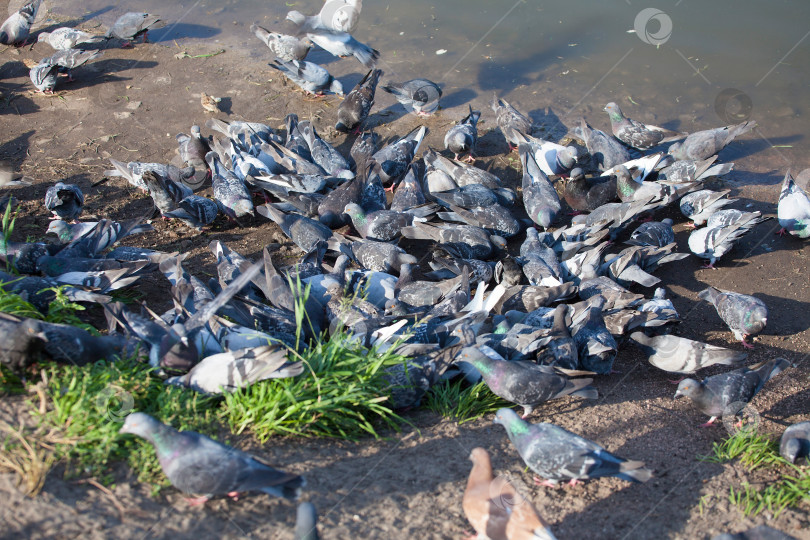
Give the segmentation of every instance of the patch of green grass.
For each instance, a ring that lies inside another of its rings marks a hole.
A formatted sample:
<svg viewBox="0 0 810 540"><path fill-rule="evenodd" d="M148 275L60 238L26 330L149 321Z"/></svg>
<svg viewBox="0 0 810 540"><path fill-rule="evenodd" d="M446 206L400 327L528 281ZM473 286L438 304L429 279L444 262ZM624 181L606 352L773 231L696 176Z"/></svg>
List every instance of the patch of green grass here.
<svg viewBox="0 0 810 540"><path fill-rule="evenodd" d="M15 394L22 394L26 393L25 386L23 382L20 378L4 365L0 364L0 396Z"/></svg>
<svg viewBox="0 0 810 540"><path fill-rule="evenodd" d="M63 438L73 442L57 446L55 452L57 458L66 458L68 475L88 474L104 479L112 461L125 459L137 473L139 480L163 487L169 483L161 472L152 445L141 439L119 436L118 432L126 415L135 410L145 412L179 429L197 431L212 435L216 427L216 400L186 389L164 385L163 381L151 375L152 367L132 360L123 360L112 364L103 362L82 366L59 365L53 364L44 368L43 385L50 407L40 418L40 425L58 430Z"/></svg>
<svg viewBox="0 0 810 540"><path fill-rule="evenodd" d="M750 471L763 467L779 468L780 478L761 489L755 488L745 481L739 488L729 487L729 498L746 516L755 515L767 510L777 516L788 507L796 506L803 501L810 502L810 471L805 467L797 467L780 456L778 442L749 428L740 430L730 437L720 443L714 443L712 455L700 457L702 460L719 463L737 459Z"/></svg>
<svg viewBox="0 0 810 540"><path fill-rule="evenodd" d="M434 386L425 397L424 407L445 417L457 420L461 424L478 419L503 407L509 407L513 405L492 393L483 381L473 386L469 386L464 380L452 382L447 382Z"/></svg>
<svg viewBox="0 0 810 540"><path fill-rule="evenodd" d="M12 212L12 205L10 200L6 207L2 219L0 222L0 231L2 234L2 239L0 239L0 253L5 257L8 253L8 247L14 228L19 208ZM8 258L6 260L6 267L8 271L14 271L13 266Z"/></svg>
<svg viewBox="0 0 810 540"><path fill-rule="evenodd" d="M6 313L20 317L27 317L54 323L65 324L79 327L95 335L99 335L98 331L92 326L84 322L76 313L86 310L84 306L71 301L64 292L65 286L48 288L43 290L51 291L55 294L55 298L48 306L48 313L44 315L36 309L33 305L26 301L17 294L5 290L1 281L0 284L0 312Z"/></svg>
<svg viewBox="0 0 810 540"><path fill-rule="evenodd" d="M289 435L354 439L364 435L379 437L377 429L381 425L395 429L402 420L391 408L384 390L387 384L380 375L383 368L403 361L402 357L393 353L393 348L383 353L367 349L355 341L344 331L339 331L328 338L315 341L310 348L301 353L290 352L289 357L304 362L304 373L294 378L267 380L225 395L223 413L231 429L236 433L249 429L262 443L273 435Z"/></svg>

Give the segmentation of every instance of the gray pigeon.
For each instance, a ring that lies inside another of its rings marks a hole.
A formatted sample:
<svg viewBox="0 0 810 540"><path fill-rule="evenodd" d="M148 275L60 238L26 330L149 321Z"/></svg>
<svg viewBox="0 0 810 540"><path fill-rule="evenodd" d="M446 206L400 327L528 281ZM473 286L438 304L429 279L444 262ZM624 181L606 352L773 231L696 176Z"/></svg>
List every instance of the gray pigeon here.
<svg viewBox="0 0 810 540"><path fill-rule="evenodd" d="M275 130L264 123L239 121L235 120L229 123L215 118L211 118L206 121L206 126L227 136L233 140L240 140L240 135L245 139L251 140L254 136L265 142L272 142L281 143L282 140Z"/></svg>
<svg viewBox="0 0 810 540"><path fill-rule="evenodd" d="M426 203L426 198L421 185L417 178L417 167L416 163L412 163L407 172L396 188L394 192L390 207L390 210L400 212L411 210Z"/></svg>
<svg viewBox="0 0 810 540"><path fill-rule="evenodd" d="M587 310L584 317L572 331L574 341L577 347L580 369L594 372L598 374L610 374L618 351L618 345L615 339L607 328L602 313L602 300Z"/></svg>
<svg viewBox="0 0 810 540"><path fill-rule="evenodd" d="M131 434L144 438L154 446L160 465L172 485L187 495L199 495L196 499L189 500L190 504L202 504L212 497L226 494L235 499L240 492L261 491L272 495L296 500L305 482L301 476L277 470L251 455L192 431L179 431L142 412L135 412L128 415L119 432Z"/></svg>
<svg viewBox="0 0 810 540"><path fill-rule="evenodd" d="M350 254L354 260L364 268L369 270L389 273L394 272L399 273L401 268L404 264L414 264L418 261L415 256L408 254L400 247L387 243L368 240L354 241L348 246Z"/></svg>
<svg viewBox="0 0 810 540"><path fill-rule="evenodd" d="M180 201L189 196L193 195L191 188L174 182L170 179L157 174L153 169L143 172L142 179L151 198L152 198L156 208L164 215L176 209Z"/></svg>
<svg viewBox="0 0 810 540"><path fill-rule="evenodd" d="M49 278L34 276L19 277L0 270L0 283L7 292L15 293L31 304L42 313L48 313L49 306L56 298L55 288L59 287L60 283L53 278ZM66 285L61 291L73 302L88 302L105 303L111 300L109 296Z"/></svg>
<svg viewBox="0 0 810 540"><path fill-rule="evenodd" d="M164 27L166 23L157 16L146 13L128 12L118 18L114 24L107 33L106 38L114 37L118 39L125 40L123 47L132 47L130 41L134 41L138 36L142 36L144 43L148 42L148 30Z"/></svg>
<svg viewBox="0 0 810 540"><path fill-rule="evenodd" d="M439 104L439 100L442 95L442 91L436 83L426 79L420 78L398 83L390 82L380 88L385 91L395 96L398 102L404 106L408 112L412 112L419 116L431 116L438 108Z"/></svg>
<svg viewBox="0 0 810 540"><path fill-rule="evenodd" d="M494 235L482 228L466 225L455 225L437 226L419 222L410 227L406 227L401 230L401 234L407 238L421 240L431 240L436 242L451 255L461 258L484 259L489 259L506 249L506 240L501 237Z"/></svg>
<svg viewBox="0 0 810 540"><path fill-rule="evenodd" d="M698 297L713 304L721 318L733 332L735 337L741 341L744 347L753 349L753 346L746 343L746 336L759 334L766 325L768 312L765 303L752 296L734 292L719 290L713 287L709 287L698 293Z"/></svg>
<svg viewBox="0 0 810 540"><path fill-rule="evenodd" d="M503 425L510 440L514 445L526 465L545 480L542 484L554 487L561 481L569 481L572 486L580 480L608 476L614 476L631 482L645 482L651 478L651 471L644 467L644 463L639 461L628 461L612 454L599 445L560 427L549 423L531 424L521 419L513 410L502 408L497 411L494 422Z"/></svg>
<svg viewBox="0 0 810 540"><path fill-rule="evenodd" d="M705 160L682 160L676 161L670 154L661 160L658 165L658 180L677 183L691 182L704 180L712 176L721 176L733 170L734 163L712 165L716 160L718 156L713 156Z"/></svg>
<svg viewBox="0 0 810 540"><path fill-rule="evenodd" d="M810 422L806 421L791 425L784 431L780 441L780 453L782 457L791 463L796 463L797 460L810 457Z"/></svg>
<svg viewBox="0 0 810 540"><path fill-rule="evenodd" d="M761 217L760 211L748 212L736 209L724 209L713 213L707 220L706 224L708 228L717 227L723 227L731 225L737 225L749 231L755 225L769 219L768 217Z"/></svg>
<svg viewBox="0 0 810 540"><path fill-rule="evenodd" d="M731 190L726 190L719 192L704 189L684 195L680 200L680 209L683 215L693 221L688 225L693 227L704 224L711 215L730 203L734 202L735 199L726 199L724 198Z"/></svg>
<svg viewBox="0 0 810 540"><path fill-rule="evenodd" d="M497 125L504 136L509 146L510 150L516 149L519 144L525 140L520 135L522 134L527 135L531 133L532 124L530 120L518 111L505 100L498 98L495 93L491 102L491 108L495 112Z"/></svg>
<svg viewBox="0 0 810 540"><path fill-rule="evenodd" d="M468 347L458 352L457 361L469 362L479 371L483 379L492 392L500 397L523 407L524 411L522 418L526 418L539 403L570 395L588 399L596 399L598 395L596 389L591 386L592 378L570 379L550 366L534 364L535 362L498 360L491 358L482 352L479 347Z"/></svg>
<svg viewBox="0 0 810 540"><path fill-rule="evenodd" d="M278 345L265 345L246 349L232 350L206 357L186 374L167 379L166 383L189 388L198 392L213 394L233 391L266 379L294 377L302 373L304 368L301 362L288 362L286 349Z"/></svg>
<svg viewBox="0 0 810 540"><path fill-rule="evenodd" d="M177 202L177 208L163 215L167 218L179 219L190 227L200 230L205 226L213 222L219 214L219 207L216 202L206 197L195 195L190 195Z"/></svg>
<svg viewBox="0 0 810 540"><path fill-rule="evenodd" d="M477 129L477 123L481 115L480 111L473 111L469 105L469 114L449 129L444 138L445 148L454 153L454 158L459 160L459 155L464 154L468 154L467 161L474 162L474 151L478 136Z"/></svg>
<svg viewBox="0 0 810 540"><path fill-rule="evenodd" d="M645 150L662 143L669 142L684 138L688 134L668 130L657 126L645 124L625 117L616 102L609 102L604 109L608 114L611 122L612 132L619 140L631 147L641 150Z"/></svg>
<svg viewBox="0 0 810 540"><path fill-rule="evenodd" d="M332 233L331 229L322 223L298 214L286 213L280 211L271 205L262 205L257 208L258 213L277 223L284 233L299 247L307 253L321 241L327 241L332 237Z"/></svg>
<svg viewBox="0 0 810 540"><path fill-rule="evenodd" d="M658 223L654 221L643 223L631 234L631 238L626 243L639 246L648 246L663 247L675 241L674 232L672 226L674 221L670 218L666 218Z"/></svg>
<svg viewBox="0 0 810 540"><path fill-rule="evenodd" d="M579 152L576 146L564 146L546 140L533 137L526 133L517 132L517 137L521 143L526 143L530 145L536 161L541 170L548 175L566 176L576 165L579 159Z"/></svg>
<svg viewBox="0 0 810 540"><path fill-rule="evenodd" d="M520 144L518 149L523 170L522 186L524 207L531 220L547 230L557 216L561 209L561 204L557 193L546 174L540 169L529 146L525 144Z"/></svg>
<svg viewBox="0 0 810 540"><path fill-rule="evenodd" d="M348 203L344 210L351 219L355 229L360 233L363 238L384 242L394 240L400 236L402 228L409 226L413 223L415 216L411 213L388 210L380 210L367 213L358 204Z"/></svg>
<svg viewBox="0 0 810 540"><path fill-rule="evenodd" d="M373 69L368 72L346 96L344 100L339 105L337 114L338 118L335 128L339 131L346 132L353 129L355 134L359 133L362 124L368 116L371 109L374 103L374 98L376 89L379 79L383 72L378 69Z"/></svg>
<svg viewBox="0 0 810 540"><path fill-rule="evenodd" d="M669 147L669 153L677 160L702 160L707 159L717 154L726 146L737 137L757 127L757 123L751 119L740 124L696 132L688 135L683 142L675 143Z"/></svg>
<svg viewBox="0 0 810 540"><path fill-rule="evenodd" d="M435 189L429 179L428 183L431 191L443 191L471 184L480 184L490 189L494 190L503 187L501 179L497 176L487 171L469 164L446 158L431 149L424 153L423 159L427 168L434 170L438 169L451 179L451 184L443 189Z"/></svg>
<svg viewBox="0 0 810 540"><path fill-rule="evenodd" d="M143 173L148 170L152 170L156 172L160 175L168 178L177 183L186 183L187 179L192 177L195 173L194 167L188 167L181 170L173 165L166 165L158 163L129 162L124 163L109 157L109 161L114 165L114 170L107 170L102 173L109 177L123 177L133 186L145 192L148 191L142 177Z"/></svg>
<svg viewBox="0 0 810 540"><path fill-rule="evenodd" d="M591 181L587 180L582 169L578 167L571 170L569 180L564 183L564 197L569 206L576 212L592 212L604 205L617 199L617 175L611 174L606 180L598 181Z"/></svg>
<svg viewBox="0 0 810 540"><path fill-rule="evenodd" d="M59 182L47 189L45 197L45 207L54 214L54 217L65 221L76 221L76 218L82 213L84 202L84 197L80 188L73 184L66 184Z"/></svg>
<svg viewBox="0 0 810 540"><path fill-rule="evenodd" d="M178 153L182 161L195 169L194 177L181 178L182 183L194 190L200 189L205 181L209 178L210 174L205 159L205 155L211 150L210 145L210 140L202 137L199 125L193 125L190 130L191 134L180 133L176 137L178 144Z"/></svg>
<svg viewBox="0 0 810 540"><path fill-rule="evenodd" d="M580 119L580 126L581 134L593 162L594 167L598 170L605 171L631 160L632 157L626 146L617 139L600 130L592 128L584 119Z"/></svg>
<svg viewBox="0 0 810 540"><path fill-rule="evenodd" d="M380 52L355 39L352 35L345 31L338 30L332 27L326 27L321 23L325 22L319 16L307 17L297 11L289 11L286 18L299 27L299 31L306 32L307 38L323 49L338 57L344 57L353 56L368 69L374 68L379 58Z"/></svg>
<svg viewBox="0 0 810 540"><path fill-rule="evenodd" d="M60 50L74 49L77 45L84 44L92 44L102 42L106 39L104 36L91 34L74 28L61 27L49 32L40 32L37 36L37 42L47 42L53 49Z"/></svg>
<svg viewBox="0 0 810 540"><path fill-rule="evenodd" d="M294 540L318 540L320 539L317 527L317 514L314 505L310 502L301 502L297 509L296 520L294 532Z"/></svg>
<svg viewBox="0 0 810 540"><path fill-rule="evenodd" d="M381 181L386 184L390 183L394 183L401 179L408 172L408 167L412 161L428 131L427 126L418 126L406 135L382 148L372 155L372 159L379 165L379 173Z"/></svg>
<svg viewBox="0 0 810 540"><path fill-rule="evenodd" d="M451 212L438 212L437 216L446 221L462 222L474 226L483 228L494 234L507 238L514 236L520 232L523 227L512 214L510 210L497 203L486 207L472 207L468 209L450 205Z"/></svg>
<svg viewBox="0 0 810 540"><path fill-rule="evenodd" d="M350 169L349 163L334 147L319 137L313 125L308 121L304 121L299 123L297 127L307 144L314 162L324 169L329 175L345 179L350 179L355 177L354 173Z"/></svg>
<svg viewBox="0 0 810 540"><path fill-rule="evenodd" d="M18 11L10 15L0 27L0 43L8 45L14 45L20 47L26 45L31 27L35 20L42 0L30 0L23 5Z"/></svg>
<svg viewBox="0 0 810 540"><path fill-rule="evenodd" d="M43 331L41 322L35 319L23 318L0 312L0 363L15 372L20 373L29 365L37 361L40 354L44 349L45 335Z"/></svg>
<svg viewBox="0 0 810 540"><path fill-rule="evenodd" d="M680 382L674 397L686 396L690 398L698 409L712 418L702 427L710 425L720 416L737 415L750 400L761 390L765 383L790 365L789 361L781 357L773 360L708 377L701 382L693 379L685 379Z"/></svg>
<svg viewBox="0 0 810 540"><path fill-rule="evenodd" d="M69 82L73 80L70 74L70 70L82 65L89 61L100 57L103 53L100 51L88 51L73 49L59 51L55 54L40 61L40 63L32 67L29 74L32 82L37 89L44 93L53 93L57 80L57 74L62 73L67 74Z"/></svg>
<svg viewBox="0 0 810 540"><path fill-rule="evenodd" d="M224 213L234 219L247 215L253 215L254 207L250 193L244 183L221 163L215 152L209 152L206 156L206 160L212 172L212 187L214 196Z"/></svg>
<svg viewBox="0 0 810 540"><path fill-rule="evenodd" d="M312 45L308 40L300 39L297 37L270 31L262 27L254 22L249 29L282 61L290 61L295 60L300 61L305 59Z"/></svg>
<svg viewBox="0 0 810 540"><path fill-rule="evenodd" d="M736 241L747 233L749 229L744 226L734 224L726 226L707 227L693 231L688 238L688 244L691 251L699 257L708 261L704 264L704 268L710 268L714 269L714 263L725 254L732 249Z"/></svg>
<svg viewBox="0 0 810 540"><path fill-rule="evenodd" d="M568 307L561 304L554 309L553 316L553 324L551 329L542 341L543 347L537 354L536 361L540 364L571 370L578 370L579 362L577 346L571 335L567 322Z"/></svg>
<svg viewBox="0 0 810 540"><path fill-rule="evenodd" d="M379 137L372 129L359 134L352 145L350 152L350 156L355 163L355 171L358 173L366 168L365 165L369 158L377 151L378 147Z"/></svg>
<svg viewBox="0 0 810 540"><path fill-rule="evenodd" d="M343 87L339 80L335 79L325 68L311 62L294 60L287 62L276 59L273 64L269 64L271 68L278 70L307 93L321 96L325 95L326 90L342 96L343 94Z"/></svg>
<svg viewBox="0 0 810 540"><path fill-rule="evenodd" d="M630 336L652 365L665 371L684 374L691 374L700 369L717 364L735 366L741 364L747 357L747 353L735 351L725 348L672 335L662 335L654 337L649 337L642 332L634 332Z"/></svg>
<svg viewBox="0 0 810 540"><path fill-rule="evenodd" d="M778 232L780 236L786 233L802 238L810 238L810 196L800 187L796 184L789 170L785 176L778 201L777 218L782 228Z"/></svg>

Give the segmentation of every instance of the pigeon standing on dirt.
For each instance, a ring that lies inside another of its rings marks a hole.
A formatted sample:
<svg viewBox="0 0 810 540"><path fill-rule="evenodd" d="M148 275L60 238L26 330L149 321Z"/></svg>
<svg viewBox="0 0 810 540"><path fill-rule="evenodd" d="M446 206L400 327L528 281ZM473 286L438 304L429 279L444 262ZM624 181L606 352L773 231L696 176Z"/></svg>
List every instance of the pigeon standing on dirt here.
<svg viewBox="0 0 810 540"><path fill-rule="evenodd" d="M176 209L180 201L189 196L193 195L192 189L182 184L176 183L170 179L158 174L152 170L143 172L142 178L149 194L152 199L156 207L163 215Z"/></svg>
<svg viewBox="0 0 810 540"><path fill-rule="evenodd" d="M167 218L179 219L190 227L200 230L205 226L213 222L219 214L219 207L216 202L206 197L195 195L190 195L177 202L177 208L162 215Z"/></svg>
<svg viewBox="0 0 810 540"><path fill-rule="evenodd" d="M154 29L163 27L166 23L157 16L146 13L132 12L128 12L117 19L105 36L108 38L113 37L126 41L121 46L125 48L132 47L131 41L133 41L139 36L143 36L143 43L148 42L148 31Z"/></svg>
<svg viewBox="0 0 810 540"><path fill-rule="evenodd" d="M298 129L309 147L314 162L324 169L328 174L339 178L348 179L354 178L354 174L350 169L348 161L331 145L319 137L312 123L308 121L303 121L298 124Z"/></svg>
<svg viewBox="0 0 810 540"><path fill-rule="evenodd" d="M621 141L631 147L641 150L645 150L662 143L674 141L686 137L686 133L681 133L656 126L642 123L624 116L618 104L611 102L606 105L604 109L609 115L613 134Z"/></svg>
<svg viewBox="0 0 810 540"><path fill-rule="evenodd" d="M482 448L474 448L468 457L473 462L462 502L463 510L468 520L478 534L477 538L487 538L493 540L523 539L548 540L555 540L553 533L530 502L516 490L505 476L494 478L489 454Z"/></svg>
<svg viewBox="0 0 810 540"><path fill-rule="evenodd" d="M369 71L357 85L348 93L343 101L339 105L337 114L338 120L335 127L338 131L347 132L351 130L355 130L355 134L359 132L362 124L368 116L371 109L374 103L374 98L376 89L379 79L383 72L377 68Z"/></svg>
<svg viewBox="0 0 810 540"><path fill-rule="evenodd" d="M391 82L381 87L381 89L393 95L397 100L401 104L410 112L414 113L418 116L431 116L438 108L439 100L442 95L442 91L437 84L429 80L420 78L407 81L400 84Z"/></svg>
<svg viewBox="0 0 810 540"><path fill-rule="evenodd" d="M40 32L37 37L37 42L46 42L53 48L57 50L63 50L74 49L77 45L98 43L106 40L105 36L91 34L74 28L63 27L55 29L51 32Z"/></svg>
<svg viewBox="0 0 810 540"><path fill-rule="evenodd" d="M272 495L296 500L305 482L301 476L276 470L251 455L192 431L179 431L142 412L136 412L129 414L119 432L135 435L145 439L153 445L162 469L172 484L186 495L199 495L190 504L202 504L212 497L223 494L237 499L239 492L261 491Z"/></svg>
<svg viewBox="0 0 810 540"><path fill-rule="evenodd" d="M630 335L630 339L634 341L645 355L650 363L662 370L675 373L690 374L698 370L716 364L738 366L748 355L744 352L736 351L672 335L662 335L654 337L649 337L642 332L635 332Z"/></svg>
<svg viewBox="0 0 810 540"><path fill-rule="evenodd" d="M77 217L82 213L84 202L84 196L80 188L73 184L67 184L59 182L47 189L45 197L45 207L54 214L54 219L59 219L70 222L75 222Z"/></svg>
<svg viewBox="0 0 810 540"><path fill-rule="evenodd" d="M75 49L69 49L59 51L50 57L43 59L36 65L32 67L29 73L30 78L35 87L40 91L47 94L52 94L55 88L57 81L57 75L60 73L67 73L69 82L73 80L69 71L80 66L89 61L100 57L103 53L100 51L86 51Z"/></svg>
<svg viewBox="0 0 810 540"><path fill-rule="evenodd" d="M576 146L565 146L545 140L536 138L526 133L518 132L517 136L520 141L528 143L531 147L539 167L548 175L567 176L577 163L579 159L579 152Z"/></svg>
<svg viewBox="0 0 810 540"><path fill-rule="evenodd" d="M718 417L738 414L747 403L761 390L765 383L790 365L787 359L779 358L768 362L764 362L748 367L744 367L728 372L708 377L701 382L693 379L685 379L680 382L674 397L687 396L701 412L711 417L709 421L701 426L705 427L713 423Z"/></svg>
<svg viewBox="0 0 810 540"><path fill-rule="evenodd" d="M698 293L698 297L712 303L716 309L718 314L732 331L735 337L741 341L745 348L754 348L746 342L746 338L757 334L763 330L767 322L768 311L764 302L753 296L729 291L721 291L711 286Z"/></svg>
<svg viewBox="0 0 810 540"><path fill-rule="evenodd" d="M791 463L796 463L797 459L810 457L810 421L806 421L790 425L784 432L780 440L780 452L781 456Z"/></svg>
<svg viewBox="0 0 810 540"><path fill-rule="evenodd" d="M409 165L418 151L423 140L429 131L426 126L418 126L404 136L388 144L373 154L371 158L379 165L378 173L381 181L386 184L391 183L392 185L403 177L408 170Z"/></svg>
<svg viewBox="0 0 810 540"><path fill-rule="evenodd" d="M584 119L580 119L580 124L581 136L593 161L594 167L601 171L606 171L633 159L626 146L617 139L600 130L592 128Z"/></svg>
<svg viewBox="0 0 810 540"><path fill-rule="evenodd" d="M477 123L481 115L480 111L474 111L469 105L469 114L455 125L451 127L446 134L444 140L445 148L453 152L455 159L459 159L459 155L467 153L467 161L474 162L474 151L478 136L477 131Z"/></svg>
<svg viewBox="0 0 810 540"><path fill-rule="evenodd" d="M262 27L254 22L249 29L280 59L286 62L294 60L300 61L305 59L312 45L309 40L301 39L297 37L270 31Z"/></svg>
<svg viewBox="0 0 810 540"><path fill-rule="evenodd" d="M569 379L551 367L540 365L527 361L516 361L496 360L484 354L479 347L468 347L461 350L456 360L468 362L478 370L486 384L495 395L523 407L524 412L521 418L525 418L541 403L569 395L595 400L598 396L596 389L589 385L593 378Z"/></svg>
<svg viewBox="0 0 810 540"><path fill-rule="evenodd" d="M677 160L705 160L717 154L737 137L757 127L757 123L751 119L740 124L696 132L689 135L681 142L677 142L669 147L669 153Z"/></svg>
<svg viewBox="0 0 810 540"><path fill-rule="evenodd" d="M223 165L215 152L209 152L206 156L206 160L212 172L212 186L214 197L226 215L234 219L240 217L254 214L254 207L250 193L244 183Z"/></svg>
<svg viewBox="0 0 810 540"><path fill-rule="evenodd" d="M523 140L519 134L530 134L532 126L531 121L525 116L518 111L505 100L494 95L490 105L496 116L496 122L500 130L504 136L509 146L510 150L514 150Z"/></svg>
<svg viewBox="0 0 810 540"><path fill-rule="evenodd" d="M30 0L24 4L21 8L6 19L0 28L0 43L8 45L24 46L27 42L31 27L35 20L42 0Z"/></svg>
<svg viewBox="0 0 810 540"><path fill-rule="evenodd" d="M339 80L335 79L326 69L314 63L303 60L294 60L287 62L276 59L274 64L269 64L271 68L278 70L307 93L319 96L325 95L326 90L342 96L343 94L343 87Z"/></svg>
<svg viewBox="0 0 810 540"><path fill-rule="evenodd" d="M523 171L522 184L524 207L530 219L546 230L556 218L561 209L561 204L557 193L546 174L539 167L529 146L522 143L518 148Z"/></svg>
<svg viewBox="0 0 810 540"><path fill-rule="evenodd" d="M789 170L785 176L779 198L777 213L778 220L782 228L778 232L780 236L786 233L802 238L810 238L810 196L800 187L796 184Z"/></svg>
<svg viewBox="0 0 810 540"><path fill-rule="evenodd" d="M688 238L688 244L691 252L699 257L708 261L704 264L704 268L715 268L714 263L725 254L732 249L736 241L746 234L749 229L739 224L728 225L730 226L707 227L693 231Z"/></svg>
<svg viewBox="0 0 810 540"><path fill-rule="evenodd" d="M608 476L614 476L628 481L645 482L651 477L651 471L644 467L644 463L639 461L628 461L612 454L599 445L582 437L550 423L531 424L523 420L511 409L502 408L497 411L494 422L503 425L509 438L528 467L546 480L542 484L553 488L558 482L567 480L574 486L579 480Z"/></svg>
<svg viewBox="0 0 810 540"><path fill-rule="evenodd" d="M654 221L643 223L631 234L631 238L627 242L628 244L642 246L646 245L648 246L663 247L675 241L674 232L672 226L674 221L668 217L659 222Z"/></svg>

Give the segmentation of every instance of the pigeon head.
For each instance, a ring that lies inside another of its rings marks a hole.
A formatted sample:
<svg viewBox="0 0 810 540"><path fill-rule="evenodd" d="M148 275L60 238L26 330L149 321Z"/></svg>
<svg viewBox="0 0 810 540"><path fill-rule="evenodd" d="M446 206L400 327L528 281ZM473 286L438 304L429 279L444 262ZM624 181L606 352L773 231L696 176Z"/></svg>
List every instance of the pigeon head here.
<svg viewBox="0 0 810 540"><path fill-rule="evenodd" d="M611 102L606 105L604 109L608 114L610 118L611 122L621 122L624 117L622 112L618 105L614 102Z"/></svg>
<svg viewBox="0 0 810 540"><path fill-rule="evenodd" d="M49 32L42 32L38 35L37 42L41 42L46 41L48 40L51 33Z"/></svg>
<svg viewBox="0 0 810 540"><path fill-rule="evenodd" d="M506 408L502 408L497 411L493 422L504 426L508 433L520 434L524 434L528 432L528 423L521 419L514 410Z"/></svg>
<svg viewBox="0 0 810 540"><path fill-rule="evenodd" d="M122 434L133 434L151 441L152 434L163 424L148 414L140 412L135 412L128 415L125 420L124 424L118 432Z"/></svg>
<svg viewBox="0 0 810 540"><path fill-rule="evenodd" d="M793 438L786 441L785 442L780 450L781 455L787 460L791 463L795 463L795 462L801 451L802 447L801 441L797 438Z"/></svg>
<svg viewBox="0 0 810 540"><path fill-rule="evenodd" d="M506 240L502 236L496 235L490 235L490 241L496 249L504 251L506 250L507 246Z"/></svg>
<svg viewBox="0 0 810 540"><path fill-rule="evenodd" d="M669 147L668 152L671 155L673 155L679 151L683 143L677 142L675 143L674 143Z"/></svg>
<svg viewBox="0 0 810 540"><path fill-rule="evenodd" d="M674 399L683 396L692 398L702 391L702 383L696 380L687 378L683 380L679 383L678 388L675 394Z"/></svg>
<svg viewBox="0 0 810 540"><path fill-rule="evenodd" d="M767 322L767 308L759 305L746 312L743 321L743 328L746 334L757 334L763 330Z"/></svg>
<svg viewBox="0 0 810 540"><path fill-rule="evenodd" d="M339 80L335 79L333 79L330 86L330 91L341 96L344 95L344 92L342 84Z"/></svg>
<svg viewBox="0 0 810 540"><path fill-rule="evenodd" d="M46 231L46 234L55 234L61 238L64 235L70 235L70 229L68 224L62 220L55 220L51 221Z"/></svg>
<svg viewBox="0 0 810 540"><path fill-rule="evenodd" d="M365 224L366 218L365 212L363 210L357 203L348 203L344 209L344 213L349 216L356 226L362 227Z"/></svg>
<svg viewBox="0 0 810 540"><path fill-rule="evenodd" d="M475 347L466 347L460 351L456 361L464 361L469 363L475 367L482 375L488 375L492 370L491 360L479 350Z"/></svg>
<svg viewBox="0 0 810 540"><path fill-rule="evenodd" d="M561 150L557 154L557 160L561 166L567 169L573 167L578 161L580 156L577 147L573 146L568 146Z"/></svg>
<svg viewBox="0 0 810 540"><path fill-rule="evenodd" d="M233 206L233 211L237 218L246 215L255 213L252 202L248 200L240 199Z"/></svg>

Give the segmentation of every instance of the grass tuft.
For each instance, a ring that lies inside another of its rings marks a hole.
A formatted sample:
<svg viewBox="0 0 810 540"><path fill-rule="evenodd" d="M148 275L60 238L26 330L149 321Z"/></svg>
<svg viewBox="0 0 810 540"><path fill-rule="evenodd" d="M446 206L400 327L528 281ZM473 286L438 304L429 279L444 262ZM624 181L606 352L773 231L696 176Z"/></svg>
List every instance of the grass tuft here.
<svg viewBox="0 0 810 540"><path fill-rule="evenodd" d="M723 463L737 458L750 471L763 467L779 468L779 478L761 489L756 488L746 481L739 488L729 487L729 500L740 508L746 516L756 515L767 510L776 517L787 508L796 506L802 502L810 502L810 470L806 467L799 467L790 463L779 455L779 442L756 432L755 429L742 429L721 443L714 443L712 455L699 458L705 461Z"/></svg>
<svg viewBox="0 0 810 540"><path fill-rule="evenodd" d="M473 386L469 386L464 380L452 382L447 382L434 386L428 393L424 403L424 407L445 417L456 420L460 425L464 423L478 419L503 407L509 407L514 405L492 393L483 381Z"/></svg>
<svg viewBox="0 0 810 540"><path fill-rule="evenodd" d="M272 435L288 435L353 439L366 435L379 437L377 429L380 424L395 429L402 420L391 408L384 390L387 384L380 375L383 368L403 361L402 357L393 353L391 349L382 353L364 348L341 329L326 340L317 340L303 353L290 352L290 357L297 356L305 365L304 373L295 378L277 379L262 381L224 396L224 415L232 431L239 434L248 428L263 443Z"/></svg>

